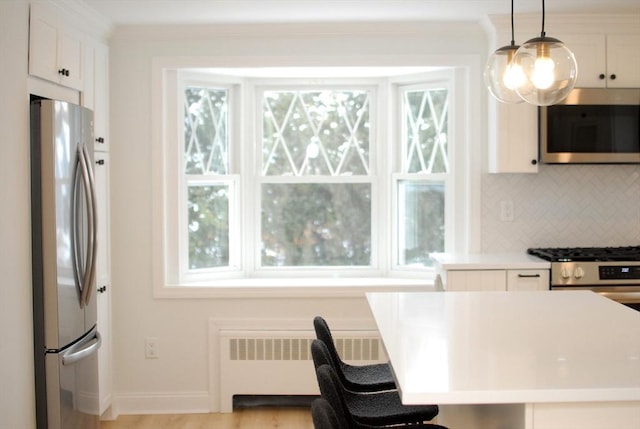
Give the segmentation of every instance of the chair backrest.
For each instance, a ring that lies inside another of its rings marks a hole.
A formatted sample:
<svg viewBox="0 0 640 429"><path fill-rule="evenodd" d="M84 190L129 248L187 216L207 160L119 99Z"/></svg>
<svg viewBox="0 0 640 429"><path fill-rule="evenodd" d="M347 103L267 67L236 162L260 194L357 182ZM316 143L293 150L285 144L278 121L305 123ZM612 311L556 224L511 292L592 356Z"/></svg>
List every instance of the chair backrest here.
<svg viewBox="0 0 640 429"><path fill-rule="evenodd" d="M334 368L339 368L336 371L340 370L342 362L340 357L335 346L333 338L330 330L325 320L320 316L316 316L313 321L316 338L324 342L332 359L334 363Z"/></svg>
<svg viewBox="0 0 640 429"><path fill-rule="evenodd" d="M324 342L315 338L312 342L310 347L315 369L316 371L321 366L325 364L333 367L334 365L328 350Z"/></svg>
<svg viewBox="0 0 640 429"><path fill-rule="evenodd" d="M316 371L321 397L327 401L333 409L341 428L347 428L356 426L355 422L352 418L348 410L345 399L343 388L333 368L329 365L323 363Z"/></svg>
<svg viewBox="0 0 640 429"><path fill-rule="evenodd" d="M348 429L348 427L342 425L341 421L338 418L333 408L328 401L323 398L316 398L311 405L311 411L313 424L315 429Z"/></svg>

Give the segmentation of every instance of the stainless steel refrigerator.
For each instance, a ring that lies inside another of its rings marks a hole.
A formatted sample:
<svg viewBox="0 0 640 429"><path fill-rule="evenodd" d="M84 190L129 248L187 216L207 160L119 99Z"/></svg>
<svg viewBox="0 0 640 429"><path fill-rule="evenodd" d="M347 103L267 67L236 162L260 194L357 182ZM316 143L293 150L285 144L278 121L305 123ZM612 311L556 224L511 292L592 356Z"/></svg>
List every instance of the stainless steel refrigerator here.
<svg viewBox="0 0 640 429"><path fill-rule="evenodd" d="M96 203L93 169L93 111L70 103L44 99L31 101L31 169L33 297L36 415L37 429L95 429L99 427L98 363L97 354L101 341L97 326L97 314L95 269L97 244Z"/></svg>

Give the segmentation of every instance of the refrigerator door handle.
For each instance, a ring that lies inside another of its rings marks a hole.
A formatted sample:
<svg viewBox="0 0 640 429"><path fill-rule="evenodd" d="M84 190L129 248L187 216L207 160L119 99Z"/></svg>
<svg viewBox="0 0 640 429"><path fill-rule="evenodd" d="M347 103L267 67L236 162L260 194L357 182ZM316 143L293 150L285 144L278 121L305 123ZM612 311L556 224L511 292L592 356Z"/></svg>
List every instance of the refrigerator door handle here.
<svg viewBox="0 0 640 429"><path fill-rule="evenodd" d="M100 334L95 326L90 333L82 339L61 353L62 363L65 366L72 365L81 360L97 352L101 345L102 339Z"/></svg>
<svg viewBox="0 0 640 429"><path fill-rule="evenodd" d="M87 172L89 186L87 191L90 204L88 202L88 208L90 205L89 224L90 231L89 236L90 257L87 269L89 273L89 277L87 282L83 288L85 298L84 303L88 306L94 286L96 274L97 248L97 234L98 230L97 225L97 199L94 173L90 155L85 143L83 149Z"/></svg>
<svg viewBox="0 0 640 429"><path fill-rule="evenodd" d="M95 265L97 245L97 240L96 215L97 211L95 195L95 186L90 156L85 145L77 147L78 162L77 167L80 171L86 204L87 222L87 240L85 254L84 267L79 255L81 250L79 247L80 243L79 239L82 235L81 230L81 216L76 214L74 222L74 229L76 246L74 248L74 257L76 280L79 286L80 294L80 307L82 308L89 302L91 294L92 286L95 276ZM76 193L74 190L74 213L78 213L80 209L79 205L79 200L75 197Z"/></svg>

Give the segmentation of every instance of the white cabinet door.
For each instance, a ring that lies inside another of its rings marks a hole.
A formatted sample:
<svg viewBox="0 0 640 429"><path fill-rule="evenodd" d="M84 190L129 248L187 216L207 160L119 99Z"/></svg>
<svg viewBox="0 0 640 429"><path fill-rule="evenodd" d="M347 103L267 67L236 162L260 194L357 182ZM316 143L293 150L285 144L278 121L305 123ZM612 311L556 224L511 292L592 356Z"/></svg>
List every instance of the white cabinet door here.
<svg viewBox="0 0 640 429"><path fill-rule="evenodd" d="M549 270L507 270L507 291L524 291L549 290Z"/></svg>
<svg viewBox="0 0 640 429"><path fill-rule="evenodd" d="M607 35L607 77L608 87L613 88L640 88L640 35Z"/></svg>
<svg viewBox="0 0 640 429"><path fill-rule="evenodd" d="M514 104L508 104L500 103L494 100L490 100L496 116L490 120L489 145L489 173L538 173L538 116L537 107L526 103Z"/></svg>
<svg viewBox="0 0 640 429"><path fill-rule="evenodd" d="M29 74L54 82L59 82L60 76L58 66L58 31L57 24L50 22L50 18L47 18L36 5L32 5L30 19L29 56Z"/></svg>
<svg viewBox="0 0 640 429"><path fill-rule="evenodd" d="M64 72L60 74L60 84L82 91L84 78L83 61L83 36L79 33L71 29L61 28L59 31L59 42L58 53L59 59L58 70Z"/></svg>
<svg viewBox="0 0 640 429"><path fill-rule="evenodd" d="M83 67L84 43L82 34L67 26L58 18L54 10L49 9L39 4L32 4L30 18L29 59L29 74L81 91L83 87L84 72Z"/></svg>
<svg viewBox="0 0 640 429"><path fill-rule="evenodd" d="M99 385L100 415L112 404L112 372L111 303L110 245L110 234L109 221L110 217L109 202L109 153L95 152L95 178L97 198L98 216L97 222L98 230L98 243L96 273L96 278L98 313L98 329L102 337L102 344L98 352L99 372Z"/></svg>
<svg viewBox="0 0 640 429"><path fill-rule="evenodd" d="M578 67L578 73L575 87L586 88L593 88L606 87L606 36L595 34L593 35L560 35L558 37L574 54Z"/></svg>
<svg viewBox="0 0 640 429"><path fill-rule="evenodd" d="M559 37L574 54L578 65L578 75L575 87L584 88L640 88L640 35L625 34L613 35L592 34L588 35L582 34L580 35L564 35Z"/></svg>
<svg viewBox="0 0 640 429"><path fill-rule="evenodd" d="M447 276L446 291L507 291L506 270L456 270L447 272Z"/></svg>
<svg viewBox="0 0 640 429"><path fill-rule="evenodd" d="M108 60L108 48L105 44L95 41L89 41L85 49L85 77L82 101L84 106L94 111L94 122L95 150L100 151L109 151L108 126L108 90L109 86L108 77L108 69L109 65Z"/></svg>
<svg viewBox="0 0 640 429"><path fill-rule="evenodd" d="M544 403L528 404L529 413L532 417L533 425L527 425L526 429L565 429L569 428L592 429L599 429L603 427L621 429L637 429L640 424L640 403L636 401L629 401L625 402L594 402L564 403Z"/></svg>

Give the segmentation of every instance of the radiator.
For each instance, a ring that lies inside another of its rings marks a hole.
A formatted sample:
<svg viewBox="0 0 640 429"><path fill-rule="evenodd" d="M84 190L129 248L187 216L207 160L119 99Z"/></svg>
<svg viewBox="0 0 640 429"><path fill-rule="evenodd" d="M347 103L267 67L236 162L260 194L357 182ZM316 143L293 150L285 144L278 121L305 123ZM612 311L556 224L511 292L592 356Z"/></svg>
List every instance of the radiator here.
<svg viewBox="0 0 640 429"><path fill-rule="evenodd" d="M310 351L310 345L315 336L314 331L298 331L220 330L218 334L219 348L219 411L224 412L232 412L234 395L314 395L319 393L314 367ZM377 332L373 331L341 331L334 333L334 340L339 353L345 361L355 364L384 363L387 359Z"/></svg>

